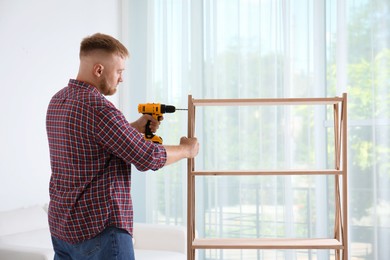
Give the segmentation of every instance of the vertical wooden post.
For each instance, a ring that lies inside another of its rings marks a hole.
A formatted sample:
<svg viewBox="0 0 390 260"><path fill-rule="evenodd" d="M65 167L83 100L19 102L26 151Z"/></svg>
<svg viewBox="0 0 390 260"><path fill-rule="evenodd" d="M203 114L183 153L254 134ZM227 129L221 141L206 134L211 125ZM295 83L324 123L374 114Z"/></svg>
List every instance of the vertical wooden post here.
<svg viewBox="0 0 390 260"><path fill-rule="evenodd" d="M342 219L343 223L343 232L342 236L344 249L343 252L343 260L347 260L348 258L348 200L348 174L347 176L348 168L348 163L347 159L348 159L347 153L348 147L347 133L348 129L347 120L347 94L343 92L343 98L341 115L342 137L342 183L343 187L342 192L343 192L342 196L343 204L342 202L343 211L343 215Z"/></svg>
<svg viewBox="0 0 390 260"><path fill-rule="evenodd" d="M187 199L187 260L195 260L195 249L193 249L192 244L195 237L195 211L194 213L195 207L195 176L193 175L194 165L194 159L188 159L187 164L187 190L188 194ZM188 95L188 138L194 137L195 125L195 108L193 102L192 95Z"/></svg>
<svg viewBox="0 0 390 260"><path fill-rule="evenodd" d="M339 111L339 104L334 104L333 108L334 110L334 147L335 145L334 154L335 152L334 161L335 159L334 165L336 170L340 170L340 137L341 135ZM340 231L341 219L341 205L340 190L340 186L339 182L341 177L337 175L333 178L335 178L335 209L334 238L340 241L341 239ZM335 259L340 260L340 250L335 250Z"/></svg>

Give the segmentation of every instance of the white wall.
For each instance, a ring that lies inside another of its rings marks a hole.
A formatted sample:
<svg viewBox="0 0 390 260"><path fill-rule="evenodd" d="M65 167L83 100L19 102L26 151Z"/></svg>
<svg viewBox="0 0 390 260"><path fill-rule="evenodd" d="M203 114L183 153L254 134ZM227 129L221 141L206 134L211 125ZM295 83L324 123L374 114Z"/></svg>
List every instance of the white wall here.
<svg viewBox="0 0 390 260"><path fill-rule="evenodd" d="M0 0L0 87L1 91L0 118L0 211L42 203L48 202L48 184L50 176L50 165L45 126L45 120L47 105L52 95L67 84L68 80L76 76L78 68L78 56L79 44L83 37L98 32L106 33L120 39L121 25L121 9L120 0L10 0ZM118 95L111 99L116 104L119 99Z"/></svg>

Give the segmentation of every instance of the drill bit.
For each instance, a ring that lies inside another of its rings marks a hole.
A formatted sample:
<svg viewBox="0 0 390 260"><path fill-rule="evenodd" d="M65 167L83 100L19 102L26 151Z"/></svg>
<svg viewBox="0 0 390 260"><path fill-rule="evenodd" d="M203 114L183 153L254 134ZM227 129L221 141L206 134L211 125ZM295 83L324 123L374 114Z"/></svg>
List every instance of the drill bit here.
<svg viewBox="0 0 390 260"><path fill-rule="evenodd" d="M187 111L189 109L180 108L176 108L176 110Z"/></svg>

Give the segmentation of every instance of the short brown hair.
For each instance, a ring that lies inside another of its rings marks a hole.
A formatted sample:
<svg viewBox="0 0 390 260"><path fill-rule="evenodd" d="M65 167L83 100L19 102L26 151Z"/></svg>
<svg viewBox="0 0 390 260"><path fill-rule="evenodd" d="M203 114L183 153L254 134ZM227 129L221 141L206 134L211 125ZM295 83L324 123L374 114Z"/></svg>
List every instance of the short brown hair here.
<svg viewBox="0 0 390 260"><path fill-rule="evenodd" d="M91 52L97 50L102 50L110 54L117 54L125 58L129 56L129 54L127 48L119 41L113 37L112 36L100 33L96 33L83 39L80 46L80 57L83 56L87 55Z"/></svg>

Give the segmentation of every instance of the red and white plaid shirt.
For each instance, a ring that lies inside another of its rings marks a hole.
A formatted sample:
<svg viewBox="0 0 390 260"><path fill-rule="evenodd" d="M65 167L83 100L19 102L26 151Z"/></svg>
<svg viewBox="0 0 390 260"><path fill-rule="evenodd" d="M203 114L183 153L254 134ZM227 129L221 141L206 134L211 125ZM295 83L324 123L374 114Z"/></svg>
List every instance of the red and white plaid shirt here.
<svg viewBox="0 0 390 260"><path fill-rule="evenodd" d="M131 126L122 113L97 90L94 86L71 79L68 85L53 96L47 111L46 125L49 144L52 173L50 183L49 223L52 236L71 243L78 243L95 236L108 226L112 225L126 230L132 235L133 217L133 210L131 196L131 164L141 171L156 170L164 166L166 159L166 152L163 146L144 140L143 135Z"/></svg>

